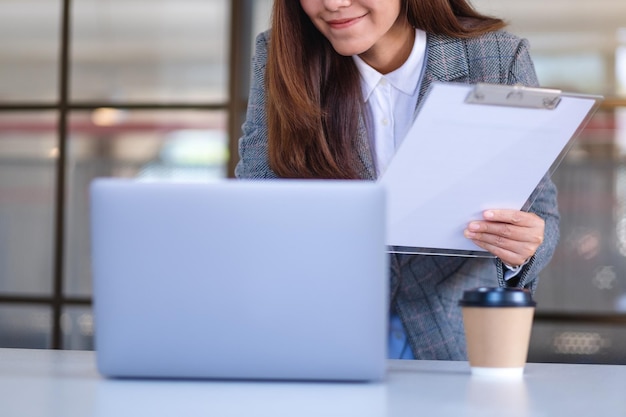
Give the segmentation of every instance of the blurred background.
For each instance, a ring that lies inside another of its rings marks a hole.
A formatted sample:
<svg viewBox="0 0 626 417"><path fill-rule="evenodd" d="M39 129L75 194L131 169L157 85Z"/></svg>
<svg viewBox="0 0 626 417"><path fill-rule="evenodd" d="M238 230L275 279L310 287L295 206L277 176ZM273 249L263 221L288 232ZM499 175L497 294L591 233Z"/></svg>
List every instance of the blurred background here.
<svg viewBox="0 0 626 417"><path fill-rule="evenodd" d="M89 242L88 185L94 177L104 176L201 181L209 181L230 176L237 161L236 145L245 113L249 82L249 64L255 35L269 26L271 0L0 0L0 171L0 347L93 349ZM541 85L579 93L604 95L604 102L552 176L559 189L562 237L552 264L543 272L537 295L538 306L528 360L536 362L626 363L626 3L622 0L550 0L476 0L472 3L481 11L507 19L510 31L529 39Z"/></svg>

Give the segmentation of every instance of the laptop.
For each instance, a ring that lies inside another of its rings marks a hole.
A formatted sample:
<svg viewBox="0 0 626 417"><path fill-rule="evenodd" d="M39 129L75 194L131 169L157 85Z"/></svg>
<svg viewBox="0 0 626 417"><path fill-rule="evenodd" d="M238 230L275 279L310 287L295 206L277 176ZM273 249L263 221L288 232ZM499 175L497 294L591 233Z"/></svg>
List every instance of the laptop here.
<svg viewBox="0 0 626 417"><path fill-rule="evenodd" d="M388 303L388 265L385 240L385 198L383 188L375 182L297 180L251 181L226 180L210 183L143 182L129 179L105 178L93 180L90 190L95 347L98 369L105 377L311 380L363 381L383 379L386 370Z"/></svg>

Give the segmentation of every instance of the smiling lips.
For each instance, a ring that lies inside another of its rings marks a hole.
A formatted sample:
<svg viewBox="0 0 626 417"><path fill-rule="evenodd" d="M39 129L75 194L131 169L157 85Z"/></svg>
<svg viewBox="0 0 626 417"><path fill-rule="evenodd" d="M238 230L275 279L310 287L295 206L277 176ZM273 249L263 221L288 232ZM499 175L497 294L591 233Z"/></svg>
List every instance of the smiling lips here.
<svg viewBox="0 0 626 417"><path fill-rule="evenodd" d="M361 20L365 15L354 18L338 19L327 21L327 23L331 28L336 29L341 29L349 27L355 24Z"/></svg>

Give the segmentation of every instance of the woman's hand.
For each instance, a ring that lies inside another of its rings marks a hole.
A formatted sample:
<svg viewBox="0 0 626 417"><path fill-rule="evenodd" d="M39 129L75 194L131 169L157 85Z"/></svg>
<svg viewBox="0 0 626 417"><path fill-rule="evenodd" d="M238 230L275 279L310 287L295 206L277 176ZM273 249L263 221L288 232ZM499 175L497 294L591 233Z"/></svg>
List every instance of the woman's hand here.
<svg viewBox="0 0 626 417"><path fill-rule="evenodd" d="M513 267L521 265L534 255L544 238L544 230L545 224L544 220L535 214L516 210L487 210L483 212L484 220L472 221L464 232L465 237L469 238L477 245L501 259L506 264Z"/></svg>

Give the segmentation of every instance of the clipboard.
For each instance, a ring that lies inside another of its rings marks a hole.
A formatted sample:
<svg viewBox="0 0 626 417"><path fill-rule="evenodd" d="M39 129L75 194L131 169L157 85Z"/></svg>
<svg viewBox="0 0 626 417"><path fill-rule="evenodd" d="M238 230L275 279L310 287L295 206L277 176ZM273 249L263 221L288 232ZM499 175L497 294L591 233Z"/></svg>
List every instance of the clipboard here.
<svg viewBox="0 0 626 417"><path fill-rule="evenodd" d="M463 236L463 231L471 220L482 219L482 212L487 209L515 209L528 211L532 205L531 197L544 176L550 176L556 169L602 100L601 96L573 94L551 89L489 84L433 83L415 120L386 170L379 179L387 192L387 244L389 252L396 253L482 257L495 257Z"/></svg>

